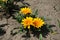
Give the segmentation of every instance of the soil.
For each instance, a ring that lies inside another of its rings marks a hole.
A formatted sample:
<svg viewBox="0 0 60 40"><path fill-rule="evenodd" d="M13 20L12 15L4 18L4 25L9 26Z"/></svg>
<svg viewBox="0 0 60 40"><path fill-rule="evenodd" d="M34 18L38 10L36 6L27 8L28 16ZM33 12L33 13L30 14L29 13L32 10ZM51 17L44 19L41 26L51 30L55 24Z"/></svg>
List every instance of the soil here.
<svg viewBox="0 0 60 40"><path fill-rule="evenodd" d="M57 19L60 20L60 0L25 0L24 2L28 3L30 6L32 10L38 9L38 11L39 15L37 16L42 17L43 16L48 19L52 19L51 20L47 20L46 23L51 24L52 26L52 24L56 26L51 28L53 29L53 30L57 32L57 33L53 35L54 34L50 33L48 35L47 34L45 39L43 36L43 40L60 40L60 28L59 28ZM6 19L7 20L6 18L2 18L2 20L0 20L0 23L1 27L0 25L1 29L0 30L4 31L0 33L0 40L40 40L36 37L35 36L34 38L32 33L30 38L25 37L25 38L21 36L25 34L26 33L21 33L23 34L19 33L13 36L12 34L11 36L11 30L13 30L15 28L20 26L20 25L16 20L11 17L8 19L8 26L7 23ZM18 5L20 3L19 1ZM5 26L2 26L3 25Z"/></svg>

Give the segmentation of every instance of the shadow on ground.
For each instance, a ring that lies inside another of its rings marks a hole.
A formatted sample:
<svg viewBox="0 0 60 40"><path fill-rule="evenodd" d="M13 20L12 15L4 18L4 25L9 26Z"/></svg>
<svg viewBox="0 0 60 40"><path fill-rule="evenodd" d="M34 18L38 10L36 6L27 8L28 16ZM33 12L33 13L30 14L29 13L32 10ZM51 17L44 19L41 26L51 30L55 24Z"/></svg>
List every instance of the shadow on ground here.
<svg viewBox="0 0 60 40"><path fill-rule="evenodd" d="M1 28L0 29L0 36L4 35L6 32L6 31Z"/></svg>
<svg viewBox="0 0 60 40"><path fill-rule="evenodd" d="M30 34L33 34L33 37L35 37L39 38L39 35L42 34L42 36L46 38L46 36L50 33L48 32L52 32L54 31L50 28L55 27L55 25L48 25L47 27L47 23L46 25L42 26L39 31L36 30L39 30L32 27L31 28L30 32L29 33L29 29L24 29L27 31L26 34L22 35L23 38L30 38L31 37ZM20 28L15 28L11 31L11 35L15 36L17 33L13 33L12 31L16 30L14 29L18 29ZM19 32L20 32L20 31L19 30Z"/></svg>

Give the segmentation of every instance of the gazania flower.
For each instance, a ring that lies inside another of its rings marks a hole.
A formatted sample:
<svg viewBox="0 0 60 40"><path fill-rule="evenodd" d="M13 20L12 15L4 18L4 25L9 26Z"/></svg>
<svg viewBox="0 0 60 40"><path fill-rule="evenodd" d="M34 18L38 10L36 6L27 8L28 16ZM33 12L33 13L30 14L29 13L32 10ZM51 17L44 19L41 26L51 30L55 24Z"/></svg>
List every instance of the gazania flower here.
<svg viewBox="0 0 60 40"><path fill-rule="evenodd" d="M26 28L30 29L30 25L34 24L33 23L33 18L31 17L25 17L27 18L22 20L22 25L23 23L24 28Z"/></svg>
<svg viewBox="0 0 60 40"><path fill-rule="evenodd" d="M30 14L32 12L30 8L24 7L26 8L21 8L20 13L26 14Z"/></svg>
<svg viewBox="0 0 60 40"><path fill-rule="evenodd" d="M43 27L44 21L40 18L34 18L33 22L33 26L37 28L41 28L42 25Z"/></svg>

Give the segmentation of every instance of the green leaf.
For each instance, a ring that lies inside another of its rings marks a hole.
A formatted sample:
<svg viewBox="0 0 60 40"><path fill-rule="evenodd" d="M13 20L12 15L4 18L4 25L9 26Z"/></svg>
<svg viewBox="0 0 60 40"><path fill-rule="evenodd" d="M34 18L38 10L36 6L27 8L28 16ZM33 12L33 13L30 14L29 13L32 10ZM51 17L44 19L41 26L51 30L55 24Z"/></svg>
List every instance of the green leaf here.
<svg viewBox="0 0 60 40"><path fill-rule="evenodd" d="M36 9L35 14L36 15L38 15L38 9Z"/></svg>
<svg viewBox="0 0 60 40"><path fill-rule="evenodd" d="M54 35L58 33L56 32L55 30L52 34Z"/></svg>
<svg viewBox="0 0 60 40"><path fill-rule="evenodd" d="M22 27L20 27L20 31L22 31Z"/></svg>
<svg viewBox="0 0 60 40"><path fill-rule="evenodd" d="M60 22L57 18L59 29L60 27Z"/></svg>
<svg viewBox="0 0 60 40"><path fill-rule="evenodd" d="M37 9L33 12L34 13L29 15L34 18L38 16L38 9Z"/></svg>
<svg viewBox="0 0 60 40"><path fill-rule="evenodd" d="M50 21L51 19L50 18L46 18L43 16L44 17L40 17L45 21Z"/></svg>
<svg viewBox="0 0 60 40"><path fill-rule="evenodd" d="M40 40L42 40L42 34L40 34Z"/></svg>
<svg viewBox="0 0 60 40"><path fill-rule="evenodd" d="M23 28L22 25L20 25L19 30L20 34L21 33L23 32Z"/></svg>
<svg viewBox="0 0 60 40"><path fill-rule="evenodd" d="M44 17L40 17L45 21L47 19L43 16Z"/></svg>
<svg viewBox="0 0 60 40"><path fill-rule="evenodd" d="M24 17L22 14L18 14L18 12L16 17L15 17L18 22L20 23Z"/></svg>
<svg viewBox="0 0 60 40"><path fill-rule="evenodd" d="M47 29L52 33L53 33L53 31L50 26L51 25L46 24Z"/></svg>
<svg viewBox="0 0 60 40"><path fill-rule="evenodd" d="M38 14L38 9L37 9L33 12L34 14L33 15L37 16Z"/></svg>
<svg viewBox="0 0 60 40"><path fill-rule="evenodd" d="M23 32L21 28L19 31L21 34Z"/></svg>
<svg viewBox="0 0 60 40"><path fill-rule="evenodd" d="M52 34L53 32L53 31L50 27L49 30Z"/></svg>

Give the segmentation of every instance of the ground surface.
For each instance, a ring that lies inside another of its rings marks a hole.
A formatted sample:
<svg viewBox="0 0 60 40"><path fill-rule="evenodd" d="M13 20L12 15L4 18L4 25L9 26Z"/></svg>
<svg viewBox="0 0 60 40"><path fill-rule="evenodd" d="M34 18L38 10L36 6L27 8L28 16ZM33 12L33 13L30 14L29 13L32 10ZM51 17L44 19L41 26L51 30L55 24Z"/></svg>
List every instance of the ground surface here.
<svg viewBox="0 0 60 40"><path fill-rule="evenodd" d="M42 39L45 40L60 40L60 29L58 25L57 19L60 20L60 0L25 0L25 2L29 3L31 8L32 8L32 10L38 9L39 11L38 10L39 16L43 16L52 20L48 21L45 21L49 24L53 24L57 26L52 28L52 29L58 33L54 35L50 33L46 36L47 37ZM8 19L8 23L10 25L7 25L1 28L7 32L5 34L0 36L0 40L38 40L38 38L34 37L33 38L31 34L31 38L26 39L24 38L22 38L22 36L23 34L18 33L17 35L13 36L10 34L12 29L18 26L20 26L20 25L16 20L12 19L12 17ZM1 22L0 20L0 25L5 24L7 23L6 19L4 17Z"/></svg>

